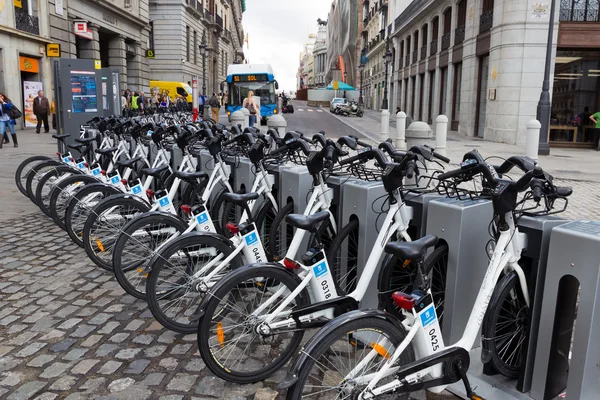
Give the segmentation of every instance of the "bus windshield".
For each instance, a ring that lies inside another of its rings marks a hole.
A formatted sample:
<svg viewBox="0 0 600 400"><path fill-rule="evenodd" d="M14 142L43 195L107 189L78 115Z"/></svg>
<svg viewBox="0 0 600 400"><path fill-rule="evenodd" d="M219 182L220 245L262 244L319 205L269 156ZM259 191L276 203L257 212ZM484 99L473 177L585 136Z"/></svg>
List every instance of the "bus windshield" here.
<svg viewBox="0 0 600 400"><path fill-rule="evenodd" d="M255 96L260 98L260 105L275 104L275 97L274 82L245 82L243 83L235 83L231 84L231 92L229 95L229 105L234 106L240 106L243 104L243 100L247 97L248 91L252 90Z"/></svg>

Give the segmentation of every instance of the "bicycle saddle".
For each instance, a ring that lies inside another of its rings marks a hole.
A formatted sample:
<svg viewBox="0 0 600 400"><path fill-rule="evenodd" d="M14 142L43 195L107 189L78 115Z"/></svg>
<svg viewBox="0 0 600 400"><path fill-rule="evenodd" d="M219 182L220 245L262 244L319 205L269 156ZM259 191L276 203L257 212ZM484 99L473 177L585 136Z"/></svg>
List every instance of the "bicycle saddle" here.
<svg viewBox="0 0 600 400"><path fill-rule="evenodd" d="M118 150L118 147L112 147L110 148L101 149L97 149L94 151L98 154L104 155L108 155Z"/></svg>
<svg viewBox="0 0 600 400"><path fill-rule="evenodd" d="M66 138L72 136L69 134L62 134L58 135L54 134L52 136L54 139L61 140L61 141Z"/></svg>
<svg viewBox="0 0 600 400"><path fill-rule="evenodd" d="M97 139L94 137L90 138L78 138L74 139L75 142L83 144L88 144L95 141Z"/></svg>
<svg viewBox="0 0 600 400"><path fill-rule="evenodd" d="M192 172L174 171L173 175L177 178L178 178L186 182L194 182L199 179L204 179L208 177L208 173L201 171L196 172Z"/></svg>
<svg viewBox="0 0 600 400"><path fill-rule="evenodd" d="M291 214L286 217L286 222L295 227L299 229L306 230L314 233L321 222L329 219L329 212L325 211L322 211L311 215Z"/></svg>
<svg viewBox="0 0 600 400"><path fill-rule="evenodd" d="M438 240L438 237L434 235L429 235L412 242L405 242L401 241L388 243L385 247L385 252L406 260L417 261L423 258L425 250L437 244Z"/></svg>
<svg viewBox="0 0 600 400"><path fill-rule="evenodd" d="M141 171L142 173L150 176L159 177L161 173L162 173L167 170L168 170L169 166L168 165L164 165L157 168L143 168Z"/></svg>
<svg viewBox="0 0 600 400"><path fill-rule="evenodd" d="M239 206L243 206L249 201L257 199L259 196L259 194L255 192L252 192L243 194L233 193L225 193L223 196L224 200L232 203Z"/></svg>
<svg viewBox="0 0 600 400"><path fill-rule="evenodd" d="M137 157L127 160L118 161L117 164L124 167L131 168L139 161L142 160L143 157L141 156L137 156Z"/></svg>

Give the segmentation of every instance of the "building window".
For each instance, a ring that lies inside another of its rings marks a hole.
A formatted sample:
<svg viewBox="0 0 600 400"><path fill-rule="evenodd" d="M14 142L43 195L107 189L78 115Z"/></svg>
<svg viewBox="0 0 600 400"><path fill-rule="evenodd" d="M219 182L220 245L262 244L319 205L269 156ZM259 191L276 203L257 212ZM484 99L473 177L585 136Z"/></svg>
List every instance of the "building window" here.
<svg viewBox="0 0 600 400"><path fill-rule="evenodd" d="M430 71L429 74L429 89L428 110L428 123L432 123L433 103L434 90L435 82L435 71Z"/></svg>
<svg viewBox="0 0 600 400"><path fill-rule="evenodd" d="M462 75L462 62L455 64L454 73L453 93L452 120L457 122L457 124L460 119L460 105L461 97Z"/></svg>
<svg viewBox="0 0 600 400"><path fill-rule="evenodd" d="M197 64L197 60L198 44L197 39L198 41L197 35L197 31L194 30L194 64Z"/></svg>
<svg viewBox="0 0 600 400"><path fill-rule="evenodd" d="M189 63L190 59L190 27L188 26L186 26L186 59Z"/></svg>
<svg viewBox="0 0 600 400"><path fill-rule="evenodd" d="M560 21L587 22L596 22L600 21L599 4L599 0L561 0L560 5Z"/></svg>
<svg viewBox="0 0 600 400"><path fill-rule="evenodd" d="M445 67L440 69L441 76L440 83L440 95L439 114L445 114L446 110L446 97L447 73L448 69L449 68Z"/></svg>
<svg viewBox="0 0 600 400"><path fill-rule="evenodd" d="M148 42L148 48L154 50L154 23L155 22L151 21L149 23L150 28Z"/></svg>
<svg viewBox="0 0 600 400"><path fill-rule="evenodd" d="M124 0L124 8L130 8L128 9L132 8L132 0Z"/></svg>

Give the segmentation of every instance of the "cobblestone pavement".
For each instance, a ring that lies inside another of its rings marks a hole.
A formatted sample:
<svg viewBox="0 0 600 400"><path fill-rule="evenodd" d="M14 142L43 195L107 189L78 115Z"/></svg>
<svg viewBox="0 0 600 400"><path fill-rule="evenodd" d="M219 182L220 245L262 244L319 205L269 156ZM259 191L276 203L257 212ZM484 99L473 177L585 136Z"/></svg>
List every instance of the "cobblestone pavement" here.
<svg viewBox="0 0 600 400"><path fill-rule="evenodd" d="M2 242L0 249L0 398L9 400L32 399L198 399L261 400L284 398L274 390L284 371L263 382L244 386L227 383L213 376L206 368L197 351L196 335L180 335L167 330L155 321L145 303L125 294L112 275L93 266L82 249L76 246L52 221L39 213L6 222L0 228ZM415 400L425 398L421 393Z"/></svg>

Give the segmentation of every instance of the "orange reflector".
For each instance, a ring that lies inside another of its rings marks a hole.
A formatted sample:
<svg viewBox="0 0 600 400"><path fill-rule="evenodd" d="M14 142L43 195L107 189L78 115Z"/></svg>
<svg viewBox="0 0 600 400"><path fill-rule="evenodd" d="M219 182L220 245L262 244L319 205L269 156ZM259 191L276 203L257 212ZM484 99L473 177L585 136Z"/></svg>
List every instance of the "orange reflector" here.
<svg viewBox="0 0 600 400"><path fill-rule="evenodd" d="M484 400L483 398L477 395L473 394L471 397L471 400Z"/></svg>
<svg viewBox="0 0 600 400"><path fill-rule="evenodd" d="M391 358L390 357L390 356L386 349L382 346L376 343L371 343L371 347L381 356L387 359Z"/></svg>
<svg viewBox="0 0 600 400"><path fill-rule="evenodd" d="M224 333L223 329L222 324L221 322L218 322L217 327L217 337L221 347L225 346L224 345Z"/></svg>
<svg viewBox="0 0 600 400"><path fill-rule="evenodd" d="M411 260L405 260L402 266L403 269L407 267L410 264Z"/></svg>
<svg viewBox="0 0 600 400"><path fill-rule="evenodd" d="M95 240L98 248L101 252L105 252L105 249L102 243L99 239L97 239Z"/></svg>

